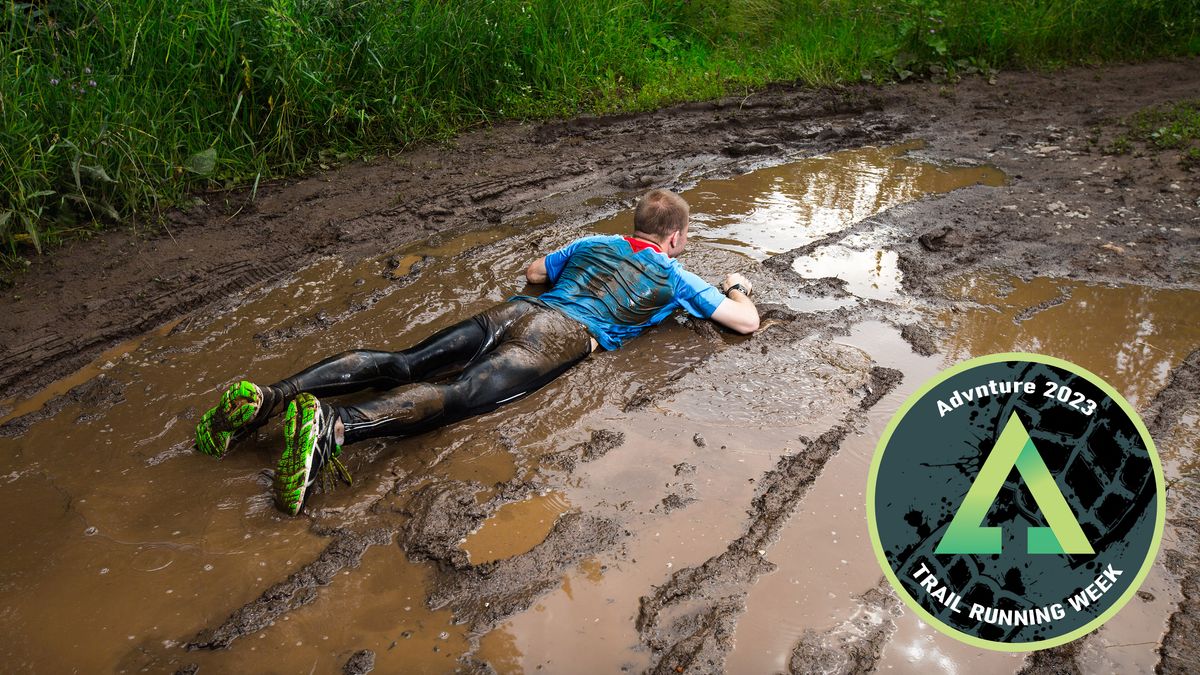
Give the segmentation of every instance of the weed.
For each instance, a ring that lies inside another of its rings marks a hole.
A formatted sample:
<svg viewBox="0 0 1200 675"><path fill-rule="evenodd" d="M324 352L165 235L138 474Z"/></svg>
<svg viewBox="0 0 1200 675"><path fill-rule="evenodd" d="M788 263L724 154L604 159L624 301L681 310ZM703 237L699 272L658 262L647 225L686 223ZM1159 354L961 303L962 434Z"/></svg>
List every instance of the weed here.
<svg viewBox="0 0 1200 675"><path fill-rule="evenodd" d="M1129 154L1133 148L1133 144L1128 135L1122 134L1113 139L1113 141L1103 148L1103 153L1111 155L1120 155Z"/></svg>
<svg viewBox="0 0 1200 675"><path fill-rule="evenodd" d="M1126 130L1117 136L1104 150L1110 154L1124 154L1132 151L1136 143L1145 147L1160 150L1180 150L1180 164L1187 168L1196 168L1200 153L1200 99L1191 99L1141 110L1121 122Z"/></svg>

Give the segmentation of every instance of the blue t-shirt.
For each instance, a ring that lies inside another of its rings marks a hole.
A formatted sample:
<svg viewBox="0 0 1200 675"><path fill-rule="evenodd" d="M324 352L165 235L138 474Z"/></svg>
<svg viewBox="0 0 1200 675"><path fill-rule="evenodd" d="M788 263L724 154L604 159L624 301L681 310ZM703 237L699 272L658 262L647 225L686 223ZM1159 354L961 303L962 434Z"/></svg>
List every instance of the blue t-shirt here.
<svg viewBox="0 0 1200 675"><path fill-rule="evenodd" d="M552 289L536 298L519 296L557 309L586 326L601 346L610 350L619 348L623 343L662 321L677 308L682 308L692 315L701 318L709 318L725 297L720 291L683 267L678 261L641 241L616 235L584 237L546 256L545 265Z"/></svg>

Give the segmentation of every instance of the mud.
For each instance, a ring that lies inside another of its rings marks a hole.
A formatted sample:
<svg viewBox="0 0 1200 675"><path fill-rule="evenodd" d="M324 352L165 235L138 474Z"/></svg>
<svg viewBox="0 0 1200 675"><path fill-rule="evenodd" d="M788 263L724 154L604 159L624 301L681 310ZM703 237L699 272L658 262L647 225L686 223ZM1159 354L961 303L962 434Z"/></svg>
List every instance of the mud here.
<svg viewBox="0 0 1200 675"><path fill-rule="evenodd" d="M338 671L369 650L381 672L511 672L578 669L643 671L1016 672L1019 668L1179 672L1195 661L1199 555L1193 509L1200 424L1194 402L1200 327L1197 189L1169 160L1098 154L1091 130L1139 108L1195 92L1199 70L1189 61L1041 74L1002 74L997 81L807 92L778 87L746 98L631 115L491 128L370 165L357 164L302 181L261 187L256 204L238 194L206 195L206 205L172 216L174 240L109 233L40 262L4 298L0 383L10 397L0 405L0 501L9 553L0 567L7 663L22 670ZM1170 492L1165 550L1139 596L1102 629L1070 648L1023 657L979 652L933 632L902 609L878 577L862 521L862 490L873 442L903 398L938 369L974 355L1020 348L1074 360L1110 381L1144 413L1164 459ZM619 352L595 354L543 390L496 412L420 436L354 445L346 456L355 487L318 495L300 520L276 515L262 470L277 459L273 427L217 463L189 452L190 425L219 389L247 373L270 381L348 346L402 347L525 289L519 274L529 259L583 234L624 228L634 196L653 184L684 190L696 220L684 264L711 282L736 269L752 277L765 328L747 339L690 318L672 319Z"/></svg>
<svg viewBox="0 0 1200 675"><path fill-rule="evenodd" d="M863 604L858 613L840 625L820 633L810 629L805 631L789 658L789 672L795 675L818 672L828 674L847 675L874 671L882 653L883 646L895 632L894 618L899 616L901 605L890 586L881 580L879 585L856 598Z"/></svg>
<svg viewBox="0 0 1200 675"><path fill-rule="evenodd" d="M0 425L0 437L13 438L23 435L33 424L58 416L67 406L78 406L84 409L100 410L124 402L123 384L112 380L102 373L72 388L62 395L52 398L42 407L14 418ZM86 421L90 413L82 412L76 420Z"/></svg>
<svg viewBox="0 0 1200 675"><path fill-rule="evenodd" d="M901 336L910 346L913 352L922 356L931 356L938 352L936 339L930 330L917 324L904 324L901 328Z"/></svg>
<svg viewBox="0 0 1200 675"><path fill-rule="evenodd" d="M579 462L587 462L603 456L623 443L625 438L623 433L615 431L602 429L592 431L589 441L576 444L564 450L542 457L541 461L543 466L550 469L557 469L569 472L574 471ZM639 407L647 403L630 403L627 408Z"/></svg>
<svg viewBox="0 0 1200 675"><path fill-rule="evenodd" d="M435 580L430 590L430 603L433 608L449 607L454 610L456 620L463 622L475 633L486 633L502 619L528 608L544 593L560 584L562 573L590 555L611 549L620 537L620 531L614 522L584 514L566 514L557 521L543 542L527 553L444 576Z"/></svg>
<svg viewBox="0 0 1200 675"><path fill-rule="evenodd" d="M527 552L544 540L553 526L562 515L570 510L571 506L562 493L557 491L543 491L518 501L503 504L478 529L467 536L460 546L467 553L472 564L480 564L505 559Z"/></svg>
<svg viewBox="0 0 1200 675"><path fill-rule="evenodd" d="M373 651L369 650L361 650L354 653L344 666L342 670L343 675L365 675L374 670L375 664L375 655Z"/></svg>
<svg viewBox="0 0 1200 675"><path fill-rule="evenodd" d="M1182 597L1170 619L1167 631L1163 638L1156 673L1186 672L1192 670L1200 659L1200 566L1196 565L1200 557L1200 486L1193 471L1186 478L1172 485L1175 537L1174 546L1165 552L1166 564L1182 577L1181 588ZM1200 350L1192 352L1173 373L1170 381L1154 400L1147 427L1158 444L1175 444L1185 438L1184 419L1189 415L1194 428L1200 415Z"/></svg>
<svg viewBox="0 0 1200 675"><path fill-rule="evenodd" d="M652 672L720 672L724 670L725 655L732 643L732 627L743 608L747 589L758 577L775 569L775 565L764 559L766 551L778 536L779 530L820 473L824 465L836 452L855 421L853 411L841 424L825 432L797 452L785 457L758 482L758 491L751 503L750 521L745 533L732 542L724 552L707 560L701 566L679 570L652 594L641 598L636 625L644 643L658 655L651 668ZM858 407L862 410L869 409L898 384L902 377L900 371L876 367L871 370L867 392ZM664 613L672 617L664 621Z"/></svg>
<svg viewBox="0 0 1200 675"><path fill-rule="evenodd" d="M319 557L282 582L271 587L259 598L236 611L218 627L203 631L185 645L189 649L226 649L237 639L262 630L287 613L315 601L318 596L318 588L330 584L339 572L346 568L357 567L369 546L387 544L394 534L383 529L363 534L348 533L337 535Z"/></svg>

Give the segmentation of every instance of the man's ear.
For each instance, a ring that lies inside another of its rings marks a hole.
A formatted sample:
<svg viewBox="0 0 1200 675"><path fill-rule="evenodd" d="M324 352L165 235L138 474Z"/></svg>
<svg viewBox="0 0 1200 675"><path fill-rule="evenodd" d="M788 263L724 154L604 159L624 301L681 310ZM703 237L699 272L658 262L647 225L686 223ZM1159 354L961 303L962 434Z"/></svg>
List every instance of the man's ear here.
<svg viewBox="0 0 1200 675"><path fill-rule="evenodd" d="M676 230L671 233L668 239L668 247L672 249L678 248L677 247L680 239L682 235L682 230Z"/></svg>

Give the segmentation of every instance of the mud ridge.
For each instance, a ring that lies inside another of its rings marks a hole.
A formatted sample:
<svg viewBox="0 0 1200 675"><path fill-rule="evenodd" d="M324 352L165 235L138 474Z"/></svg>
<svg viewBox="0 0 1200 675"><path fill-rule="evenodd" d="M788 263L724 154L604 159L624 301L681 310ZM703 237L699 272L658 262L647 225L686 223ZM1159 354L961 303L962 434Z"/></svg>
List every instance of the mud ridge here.
<svg viewBox="0 0 1200 675"><path fill-rule="evenodd" d="M1026 659L1023 666L1017 675L1082 675L1083 671L1076 662L1088 638L1084 638L1056 647L1031 653Z"/></svg>
<svg viewBox="0 0 1200 675"><path fill-rule="evenodd" d="M1018 325L1030 319L1034 316L1041 312L1056 306L1061 305L1070 300L1072 293L1070 287L1064 287L1059 290L1058 295L1045 301L1024 309L1013 317L1012 322Z"/></svg>
<svg viewBox="0 0 1200 675"><path fill-rule="evenodd" d="M898 371L877 366L872 368L868 389L858 409L849 412L843 422L820 435L800 451L784 455L772 470L763 475L749 509L750 521L744 534L731 542L726 550L698 566L679 570L665 583L641 598L635 626L642 640L655 654L651 672L721 672L731 643L732 630L745 607L745 598L755 579L777 567L765 558L767 550L828 461L837 451L859 415L898 385L903 374Z"/></svg>
<svg viewBox="0 0 1200 675"><path fill-rule="evenodd" d="M374 652L368 649L364 649L356 652L350 657L343 667L343 675L365 675L374 670L376 657Z"/></svg>
<svg viewBox="0 0 1200 675"><path fill-rule="evenodd" d="M928 329L917 324L905 324L901 326L901 338L910 345L913 352L921 356L931 356L938 353L937 342L932 332Z"/></svg>
<svg viewBox="0 0 1200 675"><path fill-rule="evenodd" d="M429 606L433 609L448 607L453 610L455 623L465 623L474 635L486 633L508 617L529 608L542 595L558 586L565 571L588 556L612 549L622 535L615 521L573 511L560 517L544 540L528 552L509 558L453 571L442 570L434 579L430 589Z"/></svg>
<svg viewBox="0 0 1200 675"><path fill-rule="evenodd" d="M575 444L564 450L543 456L540 461L542 467L561 470L572 473L580 462L589 462L601 457L624 443L625 439L624 433L610 430L601 429L592 431L588 441Z"/></svg>
<svg viewBox="0 0 1200 675"><path fill-rule="evenodd" d="M452 608L455 623L467 624L474 635L485 633L506 617L528 608L537 598L559 584L564 571L587 556L613 548L622 531L614 521L573 511L560 517L542 542L526 553L487 563L472 564L459 543L503 504L515 501L538 489L532 484L515 480L501 487L501 492L484 504L477 504L475 495L483 485L461 481L431 484L415 492L404 510L411 517L399 536L399 543L411 560L433 562L435 574L429 590L428 605L433 609ZM623 436L609 432L593 432L593 440L577 445L583 454L590 448L605 452L623 441Z"/></svg>
<svg viewBox="0 0 1200 675"><path fill-rule="evenodd" d="M896 630L895 619L901 615L901 602L885 579L881 579L877 585L855 598L861 603L855 614L843 622L824 631L806 630L794 648L789 660L789 672L795 675L818 673L829 675L857 675L875 671L884 646Z"/></svg>
<svg viewBox="0 0 1200 675"><path fill-rule="evenodd" d="M188 650L207 649L226 649L236 639L263 629L290 611L311 603L317 599L319 587L328 585L342 569L357 567L369 546L387 544L395 533L382 528L365 533L343 532L335 538L317 558L283 581L270 587L257 599L237 610L219 626L202 631L185 644Z"/></svg>
<svg viewBox="0 0 1200 675"><path fill-rule="evenodd" d="M1166 552L1165 565L1182 578L1181 589L1183 596L1177 608L1171 616L1159 650L1160 659L1156 666L1157 673L1194 672L1200 662L1200 479L1193 473L1182 476L1170 489L1176 517L1170 520L1177 534L1177 542L1171 551ZM1158 394L1151 405L1148 426L1151 436L1161 448L1175 442L1174 433L1184 415L1200 413L1200 348L1190 353L1183 363L1174 370L1168 383Z"/></svg>
<svg viewBox="0 0 1200 675"><path fill-rule="evenodd" d="M102 373L71 389L67 393L55 397L39 409L11 420L0 426L0 438L14 438L22 435L34 424L56 416L69 405L77 404L84 408L78 419L84 421L89 419L98 411L104 411L124 401L124 385Z"/></svg>

